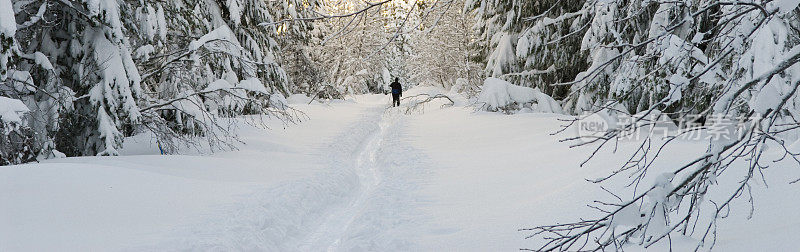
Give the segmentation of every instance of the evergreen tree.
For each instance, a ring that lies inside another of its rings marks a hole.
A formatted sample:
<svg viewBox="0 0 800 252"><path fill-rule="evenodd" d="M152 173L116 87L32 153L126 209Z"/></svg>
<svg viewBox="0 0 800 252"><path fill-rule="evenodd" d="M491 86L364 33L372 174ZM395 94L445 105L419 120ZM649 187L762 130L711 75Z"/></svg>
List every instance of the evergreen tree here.
<svg viewBox="0 0 800 252"><path fill-rule="evenodd" d="M547 1L467 1L464 8L476 18L475 30L479 37L472 45L479 52L472 60L485 65L484 76L498 77L526 87L538 87L547 94L559 99L566 98L570 86L552 84L572 81L579 72L587 66L586 62L587 54L579 50L582 32L586 30L587 24L593 13L584 10L584 0Z"/></svg>
<svg viewBox="0 0 800 252"><path fill-rule="evenodd" d="M285 118L292 117L284 111L283 96L290 92L291 80L280 64L281 48L274 38L277 32L274 26L262 25L274 21L273 14L293 13L293 8L278 8L282 3L251 0L209 1L201 0L184 0L167 4L149 1L41 1L15 1L3 16L2 73L1 95L21 100L30 110L27 125L32 129L37 148L41 148L43 157L53 157L57 148L70 156L89 155L117 155L124 137L146 129L157 134L159 143L167 145L167 153L175 150L176 142L191 143L196 136L214 139L225 138L212 144L219 146L234 141L229 134L211 131L230 132L230 126L213 119L218 116L234 116L240 114L277 114Z"/></svg>

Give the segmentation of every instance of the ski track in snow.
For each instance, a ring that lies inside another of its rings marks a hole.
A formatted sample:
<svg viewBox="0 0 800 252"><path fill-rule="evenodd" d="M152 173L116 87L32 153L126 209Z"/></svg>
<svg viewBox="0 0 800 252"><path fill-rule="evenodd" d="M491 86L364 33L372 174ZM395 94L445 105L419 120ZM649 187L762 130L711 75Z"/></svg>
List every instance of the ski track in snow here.
<svg viewBox="0 0 800 252"><path fill-rule="evenodd" d="M368 136L355 160L355 170L358 176L358 181L359 185L356 197L345 207L335 211L327 217L324 223L312 234L308 240L309 243L299 248L304 251L335 251L340 246L345 234L350 226L363 210L369 196L375 189L381 181L381 175L376 163L376 157L380 147L386 134L387 124L392 122L387 122L385 114L378 123L378 129Z"/></svg>
<svg viewBox="0 0 800 252"><path fill-rule="evenodd" d="M399 110L390 109L385 111L377 123L377 127L373 133L367 136L355 158L355 171L358 177L359 188L354 192L355 197L344 206L331 211L324 221L299 247L299 251L367 251L412 250L414 237L407 237L411 230L416 230L426 218L414 210L423 197L413 194L416 184L426 172L423 165L425 157L404 142L403 117Z"/></svg>
<svg viewBox="0 0 800 252"><path fill-rule="evenodd" d="M414 225L419 226L424 217L412 213L414 205L423 199L411 191L416 188L415 183L424 174L422 161L424 157L402 140L401 124L403 116L398 109L385 110L382 106L368 109L355 124L324 147L322 159L329 168L314 177L284 184L274 188L259 189L252 195L244 195L242 201L210 215L209 223L200 223L177 233L172 242L143 248L171 248L175 250L199 250L334 251L371 251L387 249L411 249L410 237L404 237Z"/></svg>

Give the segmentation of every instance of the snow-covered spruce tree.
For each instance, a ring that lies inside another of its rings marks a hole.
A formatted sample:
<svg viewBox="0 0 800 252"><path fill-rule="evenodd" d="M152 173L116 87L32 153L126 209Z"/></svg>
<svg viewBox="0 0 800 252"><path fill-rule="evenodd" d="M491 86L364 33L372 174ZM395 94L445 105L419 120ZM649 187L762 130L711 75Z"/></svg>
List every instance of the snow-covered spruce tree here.
<svg viewBox="0 0 800 252"><path fill-rule="evenodd" d="M234 0L222 2L197 0L185 0L169 5L145 2L145 6L136 6L137 23L135 28L138 32L136 58L142 67L146 87L165 96L169 96L182 89L179 85L191 85L193 89L201 89L214 80L225 78L234 85L241 80L252 78L259 78L270 92L277 92L285 94L288 90L289 80L284 70L276 61L281 52L274 38L275 32L274 27L259 24L272 22L271 7L263 1L249 0ZM197 74L202 75L195 80L181 80ZM165 20L164 15L172 17Z"/></svg>
<svg viewBox="0 0 800 252"><path fill-rule="evenodd" d="M546 1L526 1L522 0L502 1L470 0L465 3L464 10L475 18L474 30L478 37L472 45L477 54L472 57L472 61L486 65L482 75L486 77L497 77L522 86L539 88L549 95L559 99L567 96L570 87L550 84L571 81L586 64L586 53L579 50L581 37L592 15L584 6L585 0Z"/></svg>
<svg viewBox="0 0 800 252"><path fill-rule="evenodd" d="M281 64L286 71L289 78L292 82L290 86L290 93L303 93L309 95L322 88L325 84L324 71L318 65L318 63L312 60L308 44L310 39L305 33L297 34L284 33L278 35L278 40L283 52Z"/></svg>
<svg viewBox="0 0 800 252"><path fill-rule="evenodd" d="M667 158L659 154L673 146L669 144L683 135L705 130L690 128L665 138L647 134L636 143L640 148L618 169L607 176L592 181L601 184L625 176L631 193L611 190L617 200L610 202L597 202L593 207L601 211L598 216L586 216L575 222L541 226L525 230L538 239L540 251L619 249L629 245L648 247L660 242L669 243L677 236L686 235L697 241L696 249L710 249L714 246L719 219L727 215L737 199L749 202L751 215L755 208L750 190L757 175L766 173L768 167L783 169L800 167L796 145L799 132L797 126L800 78L800 13L797 1L677 1L667 2L645 1L587 1L582 8L593 18L582 38L581 49L588 51L590 64L569 83L572 92L567 102L575 114L586 110L590 115L577 117L574 123L595 114L621 114L632 120L618 122L601 136L580 136L568 139L578 146L590 145L600 150L639 129L654 129L658 122L650 119L667 117L675 120L697 114L707 130L734 126L722 137L709 139L707 151L676 163L665 170L653 171L652 163ZM743 178L719 182L716 178L731 174L741 174ZM767 157L767 149L777 150L777 160Z"/></svg>
<svg viewBox="0 0 800 252"><path fill-rule="evenodd" d="M18 45L16 65L10 70L15 76L10 83L16 88L2 90L24 101L32 110L30 123L36 131L38 141L48 150L55 145L72 155L115 155L121 144L124 129L139 120L139 113L136 101L140 94L138 72L132 60L120 13L120 1L62 1L58 2L40 1L14 1L13 10L16 18L23 21L17 24L16 40Z"/></svg>
<svg viewBox="0 0 800 252"><path fill-rule="evenodd" d="M25 141L19 141L28 137L19 130L23 127L22 113L27 112L28 108L18 100L5 97L0 94L0 165L17 164L21 162L28 161L20 157L29 156L23 148L28 148L31 146L25 146ZM7 84L7 80L10 74L13 82L14 73L9 71L9 65L13 64L12 59L17 53L17 44L15 37L17 28L12 5L9 0L0 1L0 20L0 81L3 81L2 88L9 89L14 87Z"/></svg>
<svg viewBox="0 0 800 252"><path fill-rule="evenodd" d="M246 114L277 115L286 120L293 120L297 115L289 114L283 98L292 83L279 63L280 48L273 38L276 32L275 27L258 25L273 21L270 11L292 12L285 8L274 8L282 3L250 0L157 2L147 1L6 1L2 23L7 28L3 32L2 82L0 95L20 100L30 109L25 124L32 129L35 147L42 150L43 158L62 155L54 149L62 150L70 156L89 155L116 155L124 137L142 130L154 132L165 152L174 152L178 143L196 144L196 136L205 136L212 148L228 146L235 140L230 121L215 118Z"/></svg>
<svg viewBox="0 0 800 252"><path fill-rule="evenodd" d="M270 7L271 10L279 10L274 12L274 24L267 25L276 31L275 39L280 47L282 53L279 61L287 73L291 82L291 93L304 93L309 95L324 86L325 77L323 71L319 66L311 57L313 45L312 44L319 35L318 25L324 21L316 20L303 21L304 18L313 17L317 15L313 10L317 10L322 8L322 1L283 1L272 4L277 6Z"/></svg>
<svg viewBox="0 0 800 252"><path fill-rule="evenodd" d="M34 161L40 150L33 138L34 134L28 125L26 114L30 109L19 100L10 98L4 95L11 95L16 96L17 89L28 90L29 87L24 86L26 81L30 81L30 76L9 67L15 63L13 58L19 57L20 52L15 37L18 28L10 0L1 0L0 5L0 82L0 118L0 166Z"/></svg>
<svg viewBox="0 0 800 252"><path fill-rule="evenodd" d="M4 28L2 38L3 45L2 68L2 83L0 83L0 95L22 100L29 109L20 126L26 134L26 139L30 139L28 149L34 153L41 153L45 158L54 155L53 148L53 136L58 126L58 113L65 108L70 106L72 98L71 91L67 88L60 88L60 82L46 54L38 51L39 43L45 43L50 40L41 41L37 32L37 26L46 14L48 4L33 2L19 2L3 1L3 18L0 22ZM23 20L19 25L15 19ZM53 48L48 44L45 48Z"/></svg>
<svg viewBox="0 0 800 252"><path fill-rule="evenodd" d="M135 31L135 58L143 73L144 86L149 98L142 107L144 118L142 126L156 135L159 144L166 153L175 152L179 144L197 145L191 138L201 135L212 149L233 148L232 142L236 142L233 121L219 117L231 117L244 114L275 115L285 120L295 120L295 116L287 113L284 95L289 93L291 83L289 77L280 64L281 49L274 38L277 31L274 25L263 25L274 22L272 12L293 12L295 9L283 9L285 3L253 0L207 1L203 0L185 0L166 5L147 1L132 5L135 9L130 28Z"/></svg>
<svg viewBox="0 0 800 252"><path fill-rule="evenodd" d="M581 50L588 52L591 65L577 76L575 81L561 84L571 84L571 95L566 102L566 107L574 113L592 110L609 100L619 101L629 113L641 112L663 99L668 99L666 108L660 108L666 112L678 112L685 114L695 114L709 107L707 86L718 81L714 73L718 68L704 69L704 65L709 64L708 58L698 46L707 47L707 42L703 42L703 35L709 32L711 14L700 14L696 16L696 21L686 22L675 27L668 27L689 16L691 10L677 5L653 5L646 2L635 1L622 5L618 3L589 3L584 8L595 14L581 44ZM697 76L700 71L713 71L694 83L680 83L679 76ZM615 22L621 15L632 21L628 23ZM714 56L716 52L713 47L707 49L708 56ZM673 89L679 86L681 90Z"/></svg>

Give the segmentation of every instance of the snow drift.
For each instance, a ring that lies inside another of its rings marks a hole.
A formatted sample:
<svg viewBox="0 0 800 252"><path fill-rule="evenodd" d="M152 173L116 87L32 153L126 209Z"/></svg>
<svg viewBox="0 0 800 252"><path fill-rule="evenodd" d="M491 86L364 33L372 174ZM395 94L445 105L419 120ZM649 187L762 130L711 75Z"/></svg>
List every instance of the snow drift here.
<svg viewBox="0 0 800 252"><path fill-rule="evenodd" d="M514 85L501 79L491 77L486 79L479 95L477 103L481 105L481 109L494 112L501 111L507 113L512 113L518 111L531 111L543 113L563 113L559 104L551 97L543 93L537 88L536 89Z"/></svg>

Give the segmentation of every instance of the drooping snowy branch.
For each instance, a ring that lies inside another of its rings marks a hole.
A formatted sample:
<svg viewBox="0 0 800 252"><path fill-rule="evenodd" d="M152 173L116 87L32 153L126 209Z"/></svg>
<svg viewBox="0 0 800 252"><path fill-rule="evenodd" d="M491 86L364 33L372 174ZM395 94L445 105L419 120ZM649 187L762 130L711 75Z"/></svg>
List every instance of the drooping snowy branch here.
<svg viewBox="0 0 800 252"><path fill-rule="evenodd" d="M632 245L650 247L661 242L669 243L677 235L686 235L698 240L697 249L708 249L714 247L717 221L726 214L732 202L741 197L749 197L751 215L755 208L750 191L752 180L766 168L784 159L794 160L793 165L800 167L800 162L790 145L797 140L796 122L799 56L797 46L789 37L796 36L796 30L788 29L792 24L785 19L787 15L797 15L796 5L786 10L771 2L716 2L706 3L644 2L639 4L587 1L583 8L590 11L592 21L581 42L581 49L588 52L590 65L566 82L548 84L570 87L565 106L572 113L581 114L567 121L563 132L580 126L588 120L601 120L612 125L604 131L568 137L563 141L574 143L572 147L589 147L594 149L584 164L603 150L616 151L620 142L636 142L630 157L609 175L589 180L602 186L605 182L625 178L633 196L625 198L622 191L606 191L614 195L618 202L596 201L589 206L601 212L601 216L563 224L545 225L523 230L539 242L538 251L619 249ZM690 134L708 134L715 128L732 131L730 136L723 138L709 138L707 151L670 166L661 174L652 174L656 160L670 159L664 156L676 140ZM692 128L687 124L676 125L666 136L653 135L653 130L666 130L662 124L673 125L673 121L684 121L687 117L697 117L701 127ZM719 187L716 178L733 170L746 174L737 184ZM765 149L777 147L783 154L778 160L765 161ZM709 200L707 193L713 189L726 197ZM637 22L647 29L631 29L625 22ZM524 47L517 53L538 52ZM572 28L584 27L581 22L571 24ZM701 209L709 209L713 212L701 214ZM519 43L537 44L520 39ZM568 41L560 41L552 45L562 45Z"/></svg>

